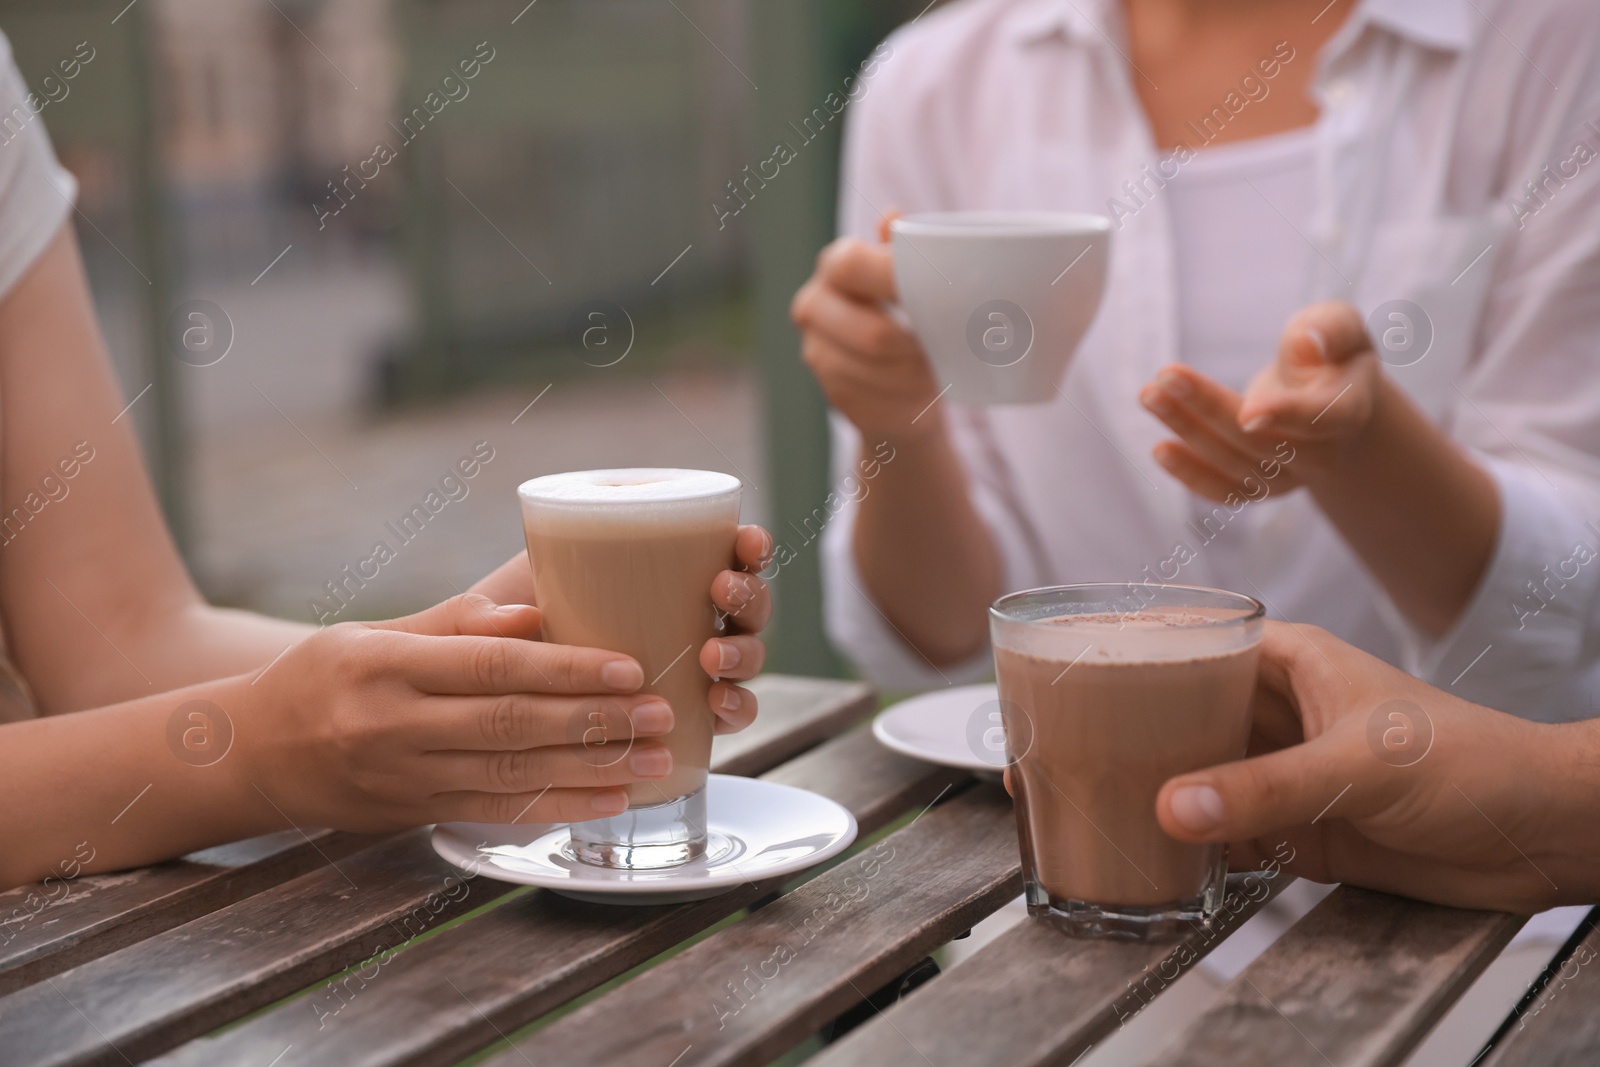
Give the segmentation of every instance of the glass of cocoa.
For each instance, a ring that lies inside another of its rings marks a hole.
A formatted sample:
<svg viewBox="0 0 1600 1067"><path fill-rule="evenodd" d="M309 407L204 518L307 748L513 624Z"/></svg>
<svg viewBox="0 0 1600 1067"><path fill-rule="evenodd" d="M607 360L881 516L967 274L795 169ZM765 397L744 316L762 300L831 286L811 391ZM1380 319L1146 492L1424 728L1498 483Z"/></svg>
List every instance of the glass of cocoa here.
<svg viewBox="0 0 1600 1067"><path fill-rule="evenodd" d="M990 620L1011 787L1014 792L1028 908L1078 937L1148 940L1175 937L1210 919L1221 901L1227 869L1224 845L1176 842L1157 824L1155 801L1161 786L1173 776L1245 757L1265 609L1249 596L1211 589L1150 583L1063 585L1011 594L994 602Z"/></svg>

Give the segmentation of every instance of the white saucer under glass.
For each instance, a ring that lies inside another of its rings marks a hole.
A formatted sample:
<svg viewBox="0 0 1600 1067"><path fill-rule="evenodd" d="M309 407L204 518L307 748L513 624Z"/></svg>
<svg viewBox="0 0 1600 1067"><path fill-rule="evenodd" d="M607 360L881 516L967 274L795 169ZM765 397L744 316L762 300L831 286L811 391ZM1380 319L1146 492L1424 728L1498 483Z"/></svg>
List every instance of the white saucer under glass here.
<svg viewBox="0 0 1600 1067"><path fill-rule="evenodd" d="M708 840L706 855L676 867L650 870L611 869L583 863L572 856L569 828L564 824L501 825L457 822L438 824L432 834L432 845L443 858L465 869L497 880L541 887L580 900L599 903L653 905L706 899L741 885L795 874L839 854L854 841L858 824L849 811L833 801L802 789L750 778L712 774L707 784Z"/></svg>

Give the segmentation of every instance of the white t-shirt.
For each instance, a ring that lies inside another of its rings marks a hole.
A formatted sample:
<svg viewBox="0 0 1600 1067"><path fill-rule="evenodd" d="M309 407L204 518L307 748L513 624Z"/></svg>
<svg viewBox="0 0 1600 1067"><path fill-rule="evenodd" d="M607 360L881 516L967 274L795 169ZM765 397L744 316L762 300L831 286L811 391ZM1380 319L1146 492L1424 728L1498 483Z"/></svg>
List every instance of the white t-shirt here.
<svg viewBox="0 0 1600 1067"><path fill-rule="evenodd" d="M1314 130L1306 128L1277 135L1201 149L1167 186L1177 285L1179 359L1229 388L1240 391L1272 359L1287 318L1302 306L1307 279L1302 265L1313 251L1303 234L1309 229L1314 205Z"/></svg>
<svg viewBox="0 0 1600 1067"><path fill-rule="evenodd" d="M1277 135L1203 148L1166 187L1177 285L1177 358L1227 387L1239 391L1274 357L1286 320L1305 303L1309 257L1316 255L1307 238L1315 205L1315 127L1309 127ZM1255 551L1256 540L1232 522L1204 548L1215 574L1228 575L1235 588L1266 587L1273 583L1272 564ZM1211 500L1190 497L1190 521L1199 528L1216 507Z"/></svg>
<svg viewBox="0 0 1600 1067"><path fill-rule="evenodd" d="M78 183L56 158L43 123L44 96L30 90L16 64L9 40L0 32L0 300L12 289L52 240L73 211Z"/></svg>

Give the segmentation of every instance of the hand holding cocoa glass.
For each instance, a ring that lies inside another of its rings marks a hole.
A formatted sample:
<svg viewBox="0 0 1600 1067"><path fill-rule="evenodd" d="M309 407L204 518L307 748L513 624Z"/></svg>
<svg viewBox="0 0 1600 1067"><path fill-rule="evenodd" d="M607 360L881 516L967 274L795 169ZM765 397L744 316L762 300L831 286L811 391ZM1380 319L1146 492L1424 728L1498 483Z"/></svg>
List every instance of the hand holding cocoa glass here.
<svg viewBox="0 0 1600 1067"><path fill-rule="evenodd" d="M1165 834L1157 821L1156 798L1164 782L1176 775L1239 759L1246 753L1263 615L1259 602L1237 594L1189 587L1127 584L1066 586L1015 593L996 602L990 615L1011 786L1014 791L1029 912L1050 917L1076 936L1142 938L1171 936L1209 918L1220 900L1226 868L1223 845L1182 843Z"/></svg>

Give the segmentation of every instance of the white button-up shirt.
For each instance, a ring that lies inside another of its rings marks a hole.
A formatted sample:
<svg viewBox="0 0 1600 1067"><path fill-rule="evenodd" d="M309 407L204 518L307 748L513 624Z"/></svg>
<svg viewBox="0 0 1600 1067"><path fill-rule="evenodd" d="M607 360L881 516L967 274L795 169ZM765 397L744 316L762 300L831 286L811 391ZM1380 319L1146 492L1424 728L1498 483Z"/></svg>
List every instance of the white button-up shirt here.
<svg viewBox="0 0 1600 1067"><path fill-rule="evenodd" d="M1259 597L1276 617L1315 624L1456 694L1529 717L1563 721L1597 713L1600 563L1600 351L1600 7L1591 0L1365 0L1321 53L1295 59L1316 64L1316 185L1303 259L1282 269L1304 272L1303 302L1344 298L1369 315L1391 301L1410 301L1432 341L1421 360L1385 370L1494 475L1504 507L1497 545L1479 588L1451 632L1431 640L1404 619L1305 492L1276 494L1197 524L1195 498L1149 456L1166 429L1136 402L1140 386L1177 358L1177 287L1169 209L1155 180L1161 160L1133 88L1116 0L960 0L901 29L849 112L840 216L843 231L869 237L882 212L991 208L1089 211L1116 218L1107 296L1053 404L988 408L949 405L950 423L976 505L1001 550L1007 590L1060 583L1153 580L1226 587ZM857 501L872 490L855 465L860 444L852 428L835 416L836 514L822 534L830 637L872 679L902 689L979 679L991 670L987 653L941 671L911 650L866 595L850 549Z"/></svg>

